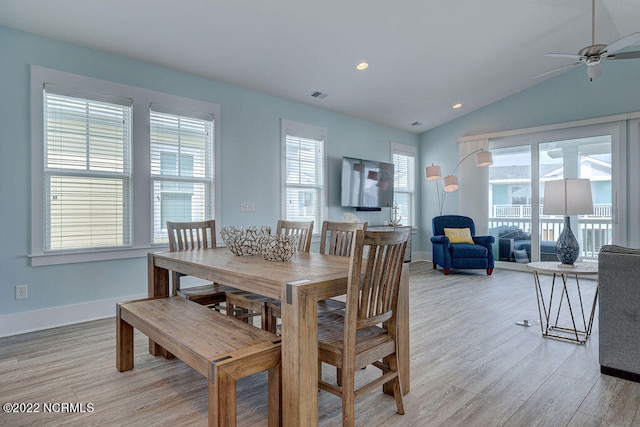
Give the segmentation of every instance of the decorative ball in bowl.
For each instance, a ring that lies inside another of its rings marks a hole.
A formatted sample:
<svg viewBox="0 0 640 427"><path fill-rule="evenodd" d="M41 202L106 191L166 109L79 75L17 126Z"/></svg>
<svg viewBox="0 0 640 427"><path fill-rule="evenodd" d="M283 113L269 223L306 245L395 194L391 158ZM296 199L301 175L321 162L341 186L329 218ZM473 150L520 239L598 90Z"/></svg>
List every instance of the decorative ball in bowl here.
<svg viewBox="0 0 640 427"><path fill-rule="evenodd" d="M270 227L266 226L263 226L259 228L255 226L243 227L245 226L226 226L221 229L220 234L225 244L231 252L239 256L261 254L261 241L265 236L269 236L271 231Z"/></svg>
<svg viewBox="0 0 640 427"><path fill-rule="evenodd" d="M279 236L273 235L263 236L261 241L262 247L262 254L264 258L269 261L287 261L291 259L297 249L298 239L297 235L287 235Z"/></svg>

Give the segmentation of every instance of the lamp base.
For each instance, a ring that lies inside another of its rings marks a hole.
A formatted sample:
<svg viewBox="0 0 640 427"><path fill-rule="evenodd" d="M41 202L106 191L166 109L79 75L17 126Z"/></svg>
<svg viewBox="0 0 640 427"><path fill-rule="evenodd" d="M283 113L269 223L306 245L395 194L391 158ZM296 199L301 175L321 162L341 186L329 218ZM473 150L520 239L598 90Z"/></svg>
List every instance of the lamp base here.
<svg viewBox="0 0 640 427"><path fill-rule="evenodd" d="M579 255L579 244L571 229L570 221L570 217L566 216L564 220L564 228L559 237L556 246L556 254L563 267L572 267Z"/></svg>

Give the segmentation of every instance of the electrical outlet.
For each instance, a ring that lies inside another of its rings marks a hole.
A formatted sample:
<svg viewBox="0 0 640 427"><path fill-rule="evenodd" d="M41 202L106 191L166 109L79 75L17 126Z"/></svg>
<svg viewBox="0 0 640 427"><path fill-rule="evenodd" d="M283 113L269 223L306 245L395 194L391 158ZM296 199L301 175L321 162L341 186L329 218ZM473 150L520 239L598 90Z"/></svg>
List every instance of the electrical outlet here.
<svg viewBox="0 0 640 427"><path fill-rule="evenodd" d="M241 205L241 211L244 212L254 212L255 210L255 203L251 202L242 202Z"/></svg>
<svg viewBox="0 0 640 427"><path fill-rule="evenodd" d="M15 288L15 299L27 299L28 294L27 293L27 286L26 284L22 284L20 285L16 285Z"/></svg>

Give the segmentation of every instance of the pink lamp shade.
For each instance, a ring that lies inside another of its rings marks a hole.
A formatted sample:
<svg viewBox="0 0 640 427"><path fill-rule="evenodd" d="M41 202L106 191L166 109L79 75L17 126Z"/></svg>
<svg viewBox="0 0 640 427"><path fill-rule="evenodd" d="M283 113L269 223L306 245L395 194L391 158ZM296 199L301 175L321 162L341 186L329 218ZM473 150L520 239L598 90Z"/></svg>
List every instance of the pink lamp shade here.
<svg viewBox="0 0 640 427"><path fill-rule="evenodd" d="M432 165L425 168L425 176L427 181L437 180L441 178L442 177L441 168L440 166L432 164Z"/></svg>
<svg viewBox="0 0 640 427"><path fill-rule="evenodd" d="M477 153L476 154L476 167L487 167L493 164L492 155L493 154L489 151L484 151L484 150Z"/></svg>
<svg viewBox="0 0 640 427"><path fill-rule="evenodd" d="M443 190L446 192L453 192L457 191L459 187L458 184L457 177L453 175L449 175L444 178L444 185Z"/></svg>

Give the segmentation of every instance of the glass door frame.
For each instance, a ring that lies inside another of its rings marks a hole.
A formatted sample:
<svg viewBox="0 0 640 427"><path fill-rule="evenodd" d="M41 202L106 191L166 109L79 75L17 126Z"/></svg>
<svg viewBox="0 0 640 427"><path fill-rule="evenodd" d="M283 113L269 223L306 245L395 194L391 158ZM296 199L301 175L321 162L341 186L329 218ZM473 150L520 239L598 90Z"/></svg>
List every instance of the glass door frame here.
<svg viewBox="0 0 640 427"><path fill-rule="evenodd" d="M538 206L540 198L539 184L540 180L539 169L539 144L548 142L577 139L598 135L611 135L612 162L611 166L612 186L612 224L613 230L612 243L627 246L628 226L628 200L627 167L627 120L579 126L574 125L570 127L545 131L544 130L501 137L489 138L489 150L503 148L519 146L529 146L531 157L531 200ZM539 259L540 247L540 221L539 208L531 211L531 253L532 261ZM510 262L496 261L497 266L509 268L524 269L525 265L516 265Z"/></svg>

